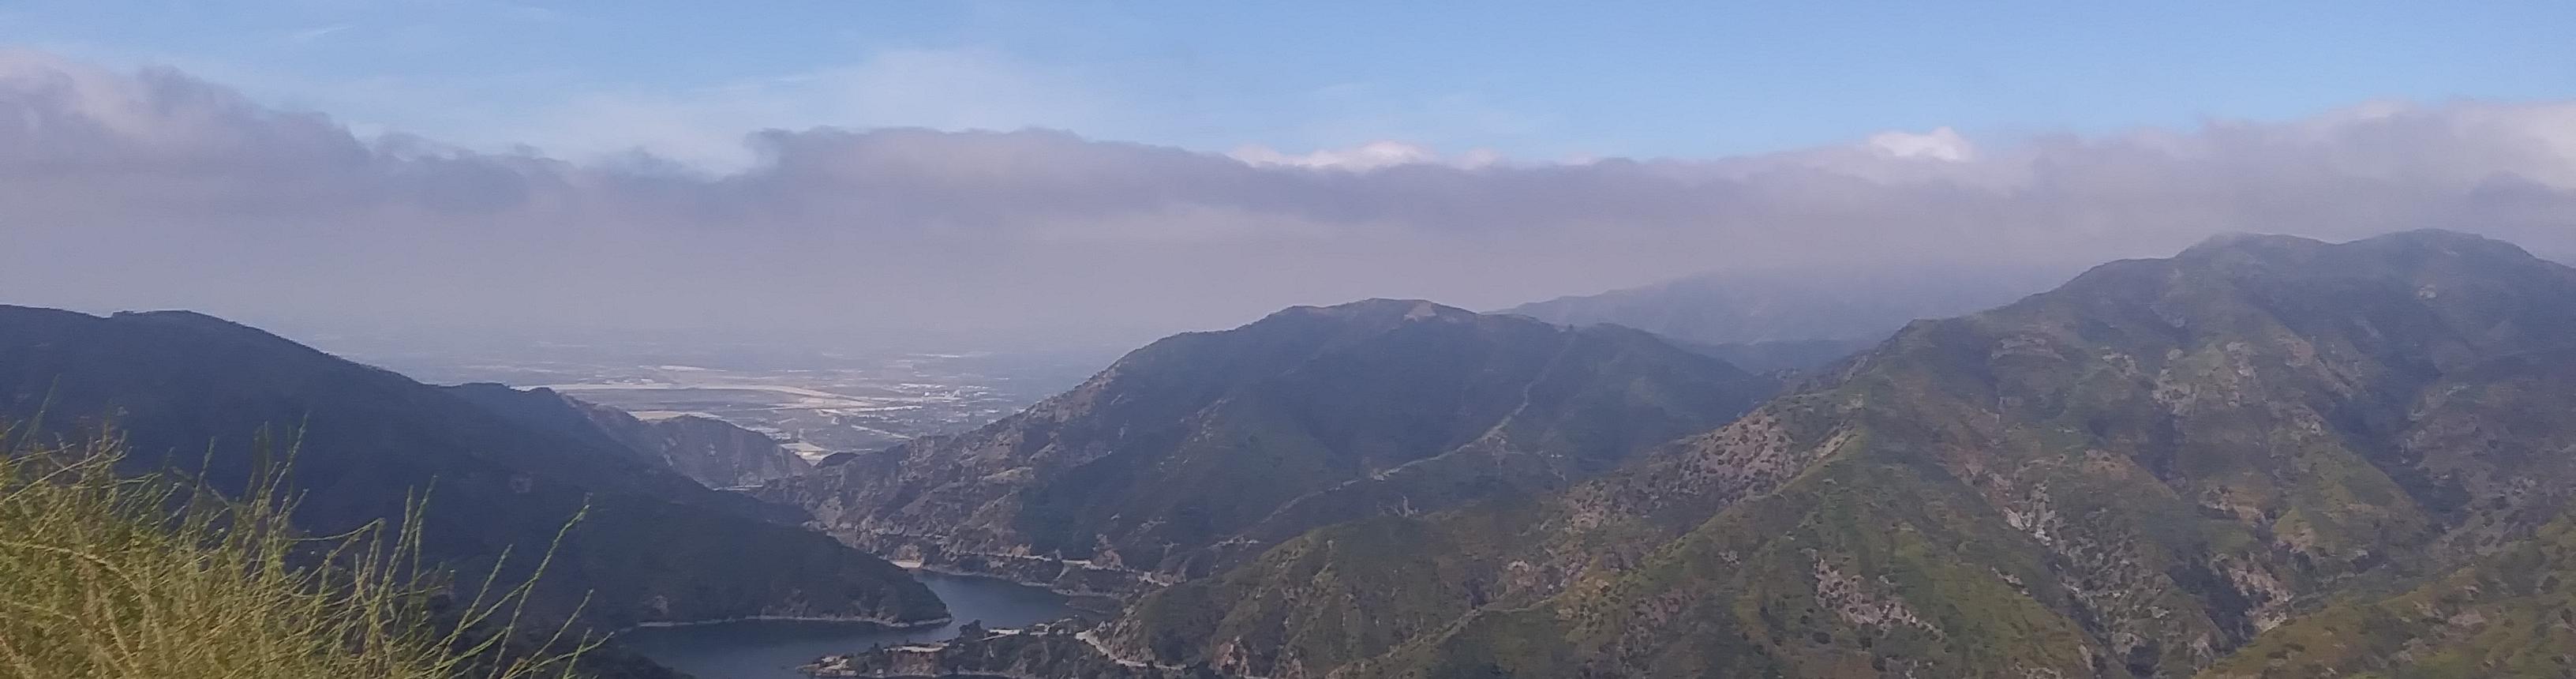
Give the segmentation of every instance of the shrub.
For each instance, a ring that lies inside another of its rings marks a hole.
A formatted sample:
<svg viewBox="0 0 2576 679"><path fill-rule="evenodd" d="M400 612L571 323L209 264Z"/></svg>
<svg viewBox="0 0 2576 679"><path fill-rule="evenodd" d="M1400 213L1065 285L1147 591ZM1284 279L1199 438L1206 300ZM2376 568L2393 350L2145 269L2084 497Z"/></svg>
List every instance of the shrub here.
<svg viewBox="0 0 2576 679"><path fill-rule="evenodd" d="M481 587L494 595L467 602L446 601L418 562L417 535L379 522L339 535L301 535L287 523L294 506L284 484L286 463L275 464L235 497L227 497L175 473L121 474L122 444L112 437L77 443L38 443L0 428L0 676L35 678L120 678L265 677L303 679L492 677L512 679L569 676L582 644L565 643L563 629L537 648L574 648L567 652L534 653L505 648L528 640L513 633L528 587Z"/></svg>

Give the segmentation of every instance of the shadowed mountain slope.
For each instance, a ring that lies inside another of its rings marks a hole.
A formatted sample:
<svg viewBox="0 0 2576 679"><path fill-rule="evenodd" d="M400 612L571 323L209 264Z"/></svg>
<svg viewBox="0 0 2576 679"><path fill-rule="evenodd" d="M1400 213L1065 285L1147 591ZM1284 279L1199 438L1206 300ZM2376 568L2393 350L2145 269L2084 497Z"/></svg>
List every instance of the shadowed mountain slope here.
<svg viewBox="0 0 2576 679"><path fill-rule="evenodd" d="M668 467L711 488L737 488L810 471L813 465L763 434L711 417L688 415L645 421L619 409L579 400L542 387L521 390L494 383L474 383L445 387L452 393L527 424L635 452L643 460Z"/></svg>
<svg viewBox="0 0 2576 679"><path fill-rule="evenodd" d="M525 576L571 518L588 508L546 570L537 612L562 617L579 608L582 620L611 629L642 622L774 615L857 617L895 621L929 621L946 615L937 597L898 568L793 525L803 514L734 493L712 491L593 432L533 425L393 373L342 360L252 328L188 312L124 313L105 318L49 309L0 306L0 417L37 426L40 435L76 437L112 430L129 440L134 464L173 468L236 489L267 456L294 445L291 487L302 495L294 518L303 529L323 534L403 516L407 498L429 498L419 530L428 557L476 578L505 560L504 583Z"/></svg>

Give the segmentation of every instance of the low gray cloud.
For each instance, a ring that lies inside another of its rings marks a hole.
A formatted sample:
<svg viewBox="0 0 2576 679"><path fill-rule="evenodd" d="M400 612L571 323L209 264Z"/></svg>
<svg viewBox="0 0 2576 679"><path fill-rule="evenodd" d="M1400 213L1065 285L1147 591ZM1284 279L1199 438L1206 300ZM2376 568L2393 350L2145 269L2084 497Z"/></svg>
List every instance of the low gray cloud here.
<svg viewBox="0 0 2576 679"><path fill-rule="evenodd" d="M750 168L718 174L644 156L606 164L464 151L401 135L359 137L324 115L275 110L176 71L110 72L36 53L0 53L0 302L89 308L189 307L259 319L328 319L457 327L512 325L727 329L821 334L934 329L967 335L1140 337L1173 330L1226 326L1287 304L1407 295L1484 308L1728 268L1820 276L1857 267L2069 265L2169 253L2216 232L2261 231L2341 238L2430 226L2489 233L2549 254L2576 250L2576 103L2371 104L2294 122L2210 122L2196 129L1987 141L1942 132L1882 134L1846 145L1748 157L1536 163L1363 152L1253 157L1088 139L1061 131L773 130L749 134Z"/></svg>

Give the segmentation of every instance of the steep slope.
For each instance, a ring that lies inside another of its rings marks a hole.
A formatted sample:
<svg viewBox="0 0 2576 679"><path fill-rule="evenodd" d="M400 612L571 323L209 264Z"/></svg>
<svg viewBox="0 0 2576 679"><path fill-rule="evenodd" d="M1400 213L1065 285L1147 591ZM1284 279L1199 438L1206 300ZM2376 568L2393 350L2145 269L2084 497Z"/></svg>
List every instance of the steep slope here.
<svg viewBox="0 0 2576 679"><path fill-rule="evenodd" d="M683 473L712 487L743 488L811 471L813 463L792 452L767 435L714 418L695 415L682 415L646 421L635 420L644 426L630 437L657 447L665 461ZM610 420L620 426L634 417L614 409L590 404L595 418Z"/></svg>
<svg viewBox="0 0 2576 679"><path fill-rule="evenodd" d="M664 465L710 488L745 487L810 471L813 465L763 434L713 418L691 415L646 421L618 409L575 399L542 387L520 390L497 384L475 383L446 387L452 393L521 422L571 436L589 439L605 438L604 443L632 451L642 459Z"/></svg>
<svg viewBox="0 0 2576 679"><path fill-rule="evenodd" d="M236 488L279 442L300 433L290 482L302 495L295 521L306 530L326 533L402 516L408 496L430 499L420 530L427 555L466 574L480 575L507 556L505 576L526 574L568 520L587 505L587 516L566 536L540 587L542 614L567 615L579 607L584 621L611 628L643 622L762 615L848 616L897 621L928 621L945 616L935 595L890 564L789 524L802 514L702 486L599 436L570 435L500 415L439 388L339 359L248 327L187 312L126 313L104 318L48 309L0 306L0 416L64 437L111 429L127 437L135 463L179 469Z"/></svg>
<svg viewBox="0 0 2576 679"><path fill-rule="evenodd" d="M1998 306L2063 283L2074 269L1999 269L1991 267L1906 268L1902 269L1800 270L1780 272L1719 272L1639 287L1523 304L1497 312L1527 316L1564 325L1614 324L1637 328L1682 341L1719 345L1750 345L1821 340L1875 342L1913 320L1954 316Z"/></svg>
<svg viewBox="0 0 2576 679"><path fill-rule="evenodd" d="M2472 494L2461 499L2460 517L2435 548L2436 553L2468 558L2468 563L2397 596L2377 597L2364 592L2265 632L2253 644L2203 674L2212 677L2327 677L2342 676L2441 677L2564 676L2576 666L2576 560L2576 521L2556 498L2576 461L2576 378L2576 350L2523 353L2444 380L2419 405L2402 447L2423 455ZM2555 509L2559 518L2532 530Z"/></svg>
<svg viewBox="0 0 2576 679"><path fill-rule="evenodd" d="M1428 511L1476 498L1542 492L1613 467L1636 451L1731 419L1771 389L1769 383L1708 357L1684 351L1642 332L1612 327L1570 330L1523 318L1479 315L1426 302L1373 300L1333 307L1289 309L1235 330L1179 335L1139 349L1077 388L971 434L921 441L827 465L812 475L770 483L759 494L810 508L837 536L879 552L951 567L1001 572L1071 588L1119 586L1101 574L1133 573L1158 578L1193 576L1319 525L1377 515ZM1060 559L1088 567L1055 573Z"/></svg>
<svg viewBox="0 0 2576 679"><path fill-rule="evenodd" d="M2576 522L2563 519L2544 526L2534 538L2510 542L2495 554L2397 597L2337 604L2266 632L2256 642L2201 674L2208 679L2276 679L2346 677L2402 677L2410 679L2464 679L2490 677L2565 677L2576 667Z"/></svg>
<svg viewBox="0 0 2576 679"><path fill-rule="evenodd" d="M1175 587L1141 601L1110 633L1113 644L1162 662L1210 662L1233 671L1279 677L1346 676L2187 676L2330 597L2419 579L2520 540L2561 512L2576 476L2564 437L2576 427L2559 405L2576 387L2554 377L2576 362L2576 270L2541 261L2508 244L2447 232L2414 232L2338 245L2281 237L2221 238L2169 259L2106 264L2054 291L1969 317L1916 323L1835 374L1715 432L1646 454L1626 468L1542 501L1338 526L1281 545L1236 572Z"/></svg>

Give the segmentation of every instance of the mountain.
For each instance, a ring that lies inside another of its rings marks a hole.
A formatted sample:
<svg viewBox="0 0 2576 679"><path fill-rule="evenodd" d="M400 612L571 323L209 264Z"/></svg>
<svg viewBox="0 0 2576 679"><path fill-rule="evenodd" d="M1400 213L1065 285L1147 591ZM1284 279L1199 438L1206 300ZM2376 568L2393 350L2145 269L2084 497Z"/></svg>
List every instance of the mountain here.
<svg viewBox="0 0 2576 679"><path fill-rule="evenodd" d="M710 488L745 487L810 471L813 465L766 435L714 418L690 415L646 421L618 409L582 401L542 387L522 390L492 383L472 383L446 387L453 394L525 423L580 437L604 436L608 444L630 451L644 459L668 467Z"/></svg>
<svg viewBox="0 0 2576 679"><path fill-rule="evenodd" d="M1718 272L1634 288L1527 303L1497 313L1522 315L1564 325L1616 324L1641 329L1678 340L1713 345L1794 344L1762 350L1798 358L1798 343L1832 340L1857 351L1916 319L1948 317L1998 306L2065 281L2071 268L1918 267L1776 272ZM1828 362L1849 352L1840 352L1813 363Z"/></svg>
<svg viewBox="0 0 2576 679"><path fill-rule="evenodd" d="M1318 526L1377 515L1422 513L1480 498L1539 493L1594 475L1657 443L1728 421L1774 388L1768 381L1639 331L1609 326L1572 330L1520 317L1483 315L1421 301L1371 300L1337 306L1291 308L1234 330L1176 335L1132 352L1084 384L980 430L827 461L816 473L765 484L759 496L809 508L832 534L878 553L1071 589L1113 590L1201 575Z"/></svg>
<svg viewBox="0 0 2576 679"><path fill-rule="evenodd" d="M107 318L51 309L0 306L0 418L36 428L40 435L74 438L112 431L129 441L133 462L195 474L220 488L239 488L263 459L292 447L291 487L301 497L294 520L307 531L333 534L376 520L402 520L408 497L428 498L417 529L427 556L473 582L500 563L506 582L524 578L571 518L587 509L544 570L536 613L559 618L575 613L588 625L612 629L640 623L767 615L838 616L911 623L943 619L946 611L935 595L893 565L792 525L806 517L799 511L704 487L590 429L541 425L395 374L337 358L255 329L189 312L120 313Z"/></svg>
<svg viewBox="0 0 2576 679"><path fill-rule="evenodd" d="M657 452L660 458L675 469L710 486L724 488L742 488L811 471L813 463L782 446L775 438L715 418L696 415L683 415L646 421L610 407L584 403L601 426L619 432L635 446Z"/></svg>
<svg viewBox="0 0 2576 679"><path fill-rule="evenodd" d="M2576 481L2576 272L2499 241L2425 230L2336 245L2274 235L2218 238L2170 258L2102 265L2055 290L1967 317L1913 323L1872 350L1732 423L1637 456L1620 469L1544 497L1339 524L1285 542L1229 572L1146 595L1102 635L1113 650L1144 659L1270 677L1878 677L2497 676L2561 676L2568 670L2568 499Z"/></svg>
<svg viewBox="0 0 2576 679"><path fill-rule="evenodd" d="M1709 345L1674 339L1679 345L1726 361L1730 364L1755 373L1794 375L1818 370L1873 346L1879 339L1827 339L1785 340Z"/></svg>

